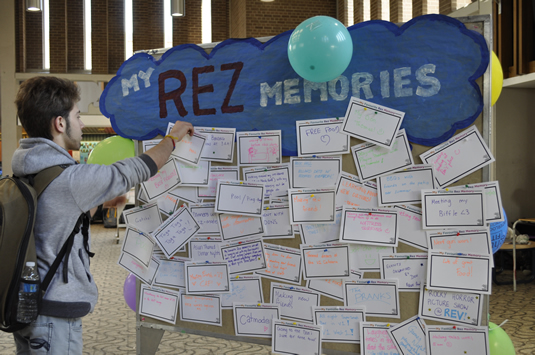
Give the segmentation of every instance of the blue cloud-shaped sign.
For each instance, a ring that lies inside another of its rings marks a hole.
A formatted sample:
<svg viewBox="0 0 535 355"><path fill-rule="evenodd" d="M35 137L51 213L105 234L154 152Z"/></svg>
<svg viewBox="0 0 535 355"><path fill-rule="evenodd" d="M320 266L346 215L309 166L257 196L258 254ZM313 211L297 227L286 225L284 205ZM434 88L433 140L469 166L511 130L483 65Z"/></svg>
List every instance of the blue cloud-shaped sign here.
<svg viewBox="0 0 535 355"><path fill-rule="evenodd" d="M235 127L239 131L283 129L283 155L297 155L295 120L344 117L351 95L405 112L403 125L411 142L431 146L441 143L453 136L456 130L470 126L482 111L482 96L476 81L486 70L489 60L489 52L484 38L476 32L469 30L459 21L442 15L426 15L414 19L399 27L386 21L369 21L352 26L348 29L353 41L354 53L350 64L341 76L327 83L311 83L299 77L291 67L287 55L287 44L292 31L284 32L264 44L254 39L230 39L219 44L208 54L197 45L180 45L169 50L158 60L147 54L136 54L123 64L116 75L105 88L100 101L101 112L111 120L112 127L120 136L141 140L150 139L165 132L168 122L183 120L192 122L194 126Z"/></svg>

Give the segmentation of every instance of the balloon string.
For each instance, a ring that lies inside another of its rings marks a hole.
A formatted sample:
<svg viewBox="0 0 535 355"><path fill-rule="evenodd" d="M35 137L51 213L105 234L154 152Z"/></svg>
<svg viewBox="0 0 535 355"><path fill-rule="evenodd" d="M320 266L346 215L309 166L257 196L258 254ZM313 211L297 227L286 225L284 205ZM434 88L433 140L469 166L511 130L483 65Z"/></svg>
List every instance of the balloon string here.
<svg viewBox="0 0 535 355"><path fill-rule="evenodd" d="M508 319L507 319L502 322L502 323L491 329L489 327L489 331L491 331L499 327L500 328L506 323L508 322Z"/></svg>

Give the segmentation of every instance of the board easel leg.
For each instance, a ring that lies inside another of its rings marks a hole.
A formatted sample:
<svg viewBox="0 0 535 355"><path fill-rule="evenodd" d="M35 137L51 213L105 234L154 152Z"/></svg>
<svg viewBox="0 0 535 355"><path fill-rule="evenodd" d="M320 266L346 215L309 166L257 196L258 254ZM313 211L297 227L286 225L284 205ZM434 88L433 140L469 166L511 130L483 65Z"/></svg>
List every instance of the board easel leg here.
<svg viewBox="0 0 535 355"><path fill-rule="evenodd" d="M139 326L136 332L136 347L137 355L155 355L161 340L164 333L164 329L158 329L141 326Z"/></svg>

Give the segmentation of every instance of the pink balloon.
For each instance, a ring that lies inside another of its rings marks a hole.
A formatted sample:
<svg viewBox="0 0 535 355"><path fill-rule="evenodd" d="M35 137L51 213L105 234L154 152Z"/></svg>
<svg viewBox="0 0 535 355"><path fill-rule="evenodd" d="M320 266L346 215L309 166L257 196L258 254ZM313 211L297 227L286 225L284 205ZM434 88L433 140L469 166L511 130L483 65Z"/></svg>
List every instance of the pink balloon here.
<svg viewBox="0 0 535 355"><path fill-rule="evenodd" d="M123 289L123 293L125 301L130 308L131 309L135 312L136 310L136 278L134 274L130 273L125 280L124 286Z"/></svg>

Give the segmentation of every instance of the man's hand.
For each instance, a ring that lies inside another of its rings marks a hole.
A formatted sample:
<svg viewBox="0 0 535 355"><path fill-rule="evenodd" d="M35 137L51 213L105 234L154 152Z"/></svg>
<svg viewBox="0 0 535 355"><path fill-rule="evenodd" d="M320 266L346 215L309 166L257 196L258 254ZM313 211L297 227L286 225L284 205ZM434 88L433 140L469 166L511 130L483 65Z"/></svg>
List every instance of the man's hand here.
<svg viewBox="0 0 535 355"><path fill-rule="evenodd" d="M187 133L188 135L192 136L194 132L194 128L191 123L182 121L176 121L169 134L171 136L178 138L177 144Z"/></svg>

